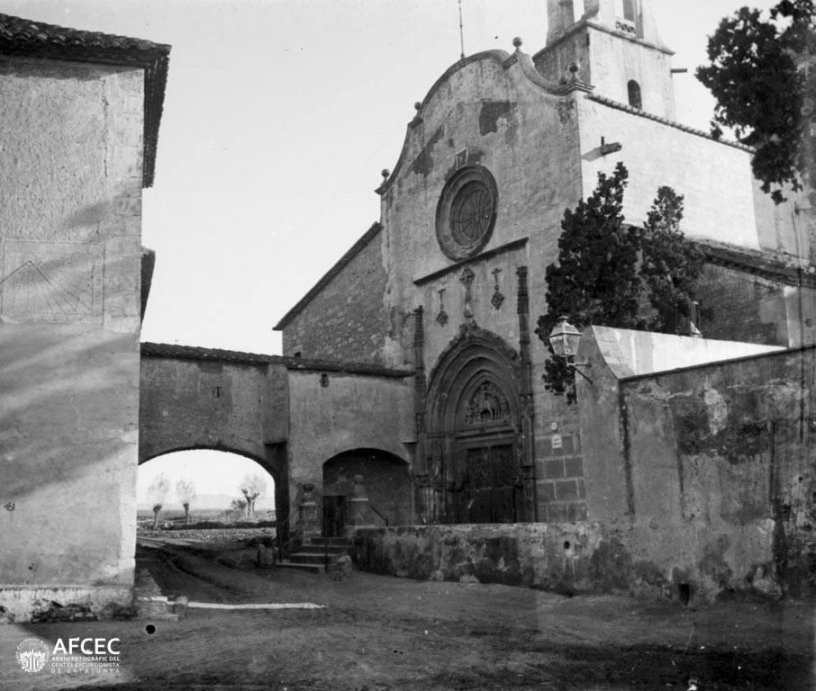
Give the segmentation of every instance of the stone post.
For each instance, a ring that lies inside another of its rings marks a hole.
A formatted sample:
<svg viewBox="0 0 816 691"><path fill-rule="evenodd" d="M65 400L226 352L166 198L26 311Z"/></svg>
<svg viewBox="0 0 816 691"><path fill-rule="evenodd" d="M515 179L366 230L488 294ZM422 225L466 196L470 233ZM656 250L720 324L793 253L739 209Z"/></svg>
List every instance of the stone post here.
<svg viewBox="0 0 816 691"><path fill-rule="evenodd" d="M353 479L354 485L353 495L350 501L350 510L351 518L350 527L352 531L357 528L372 527L375 525L370 521L369 502L367 491L363 482L363 476L359 475L355 475Z"/></svg>
<svg viewBox="0 0 816 691"><path fill-rule="evenodd" d="M305 483L303 486L303 495L299 509L299 517L303 532L303 538L304 542L313 537L320 537L322 533L314 491L316 486L312 483Z"/></svg>

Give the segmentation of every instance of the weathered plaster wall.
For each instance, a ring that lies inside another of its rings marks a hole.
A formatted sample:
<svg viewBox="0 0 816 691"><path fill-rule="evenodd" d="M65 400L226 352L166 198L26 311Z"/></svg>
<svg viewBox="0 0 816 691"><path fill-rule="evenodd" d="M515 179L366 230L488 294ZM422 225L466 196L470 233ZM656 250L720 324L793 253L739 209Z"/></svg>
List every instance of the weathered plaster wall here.
<svg viewBox="0 0 816 691"><path fill-rule="evenodd" d="M323 464L339 454L357 449L367 449L383 451L405 461L409 461L415 439L412 411L413 378L389 378L332 372L294 371L290 372L289 387L290 414L288 450L290 469L290 485L294 511L300 487L305 483L313 483L322 496Z"/></svg>
<svg viewBox="0 0 816 691"><path fill-rule="evenodd" d="M660 535L662 557L670 556L672 547L681 548L685 558L672 567L687 570L703 590L778 589L797 597L816 594L816 543L813 538L816 450L813 420L814 349L810 348L624 382L623 393L629 432L636 522L661 532L661 525L672 529L674 540Z"/></svg>
<svg viewBox="0 0 816 691"><path fill-rule="evenodd" d="M611 173L619 160L629 169L629 182L624 199L624 212L627 222L638 225L643 223L660 186L667 185L685 197L684 231L689 238L704 238L751 248L759 247L754 201L753 180L748 152L618 108L585 97L578 101L581 126L581 153L583 164L583 195L589 195L597 187L597 172ZM619 152L603 156L600 152L602 137L608 143L618 142L623 146ZM656 149L653 142L660 142L660 147Z"/></svg>
<svg viewBox="0 0 816 691"><path fill-rule="evenodd" d="M283 330L283 354L289 356L299 353L305 358L327 358L349 362L383 364L383 346L390 325L384 306L385 276L381 234L369 232L370 237L362 248L314 297L305 309L296 314Z"/></svg>
<svg viewBox="0 0 816 691"><path fill-rule="evenodd" d="M130 602L135 546L135 496L138 432L143 77L141 70L5 58L0 64L0 152L0 208L3 214L0 244L0 500L3 527L0 531L0 618L24 620L56 603L81 603L99 614Z"/></svg>
<svg viewBox="0 0 816 691"><path fill-rule="evenodd" d="M816 324L810 316L816 309L816 293L807 287L791 286L760 276L722 266L707 265L696 287L696 297L700 304L701 323L700 328L706 338L722 338L737 339L748 342L780 345L788 347L796 347L816 342Z"/></svg>
<svg viewBox="0 0 816 691"><path fill-rule="evenodd" d="M667 372L636 376L618 340L593 331L579 354L592 364L593 385L580 383L579 394L589 519L604 524L606 538L617 542L622 557L628 564L642 564L642 574L629 573L658 591L675 589L685 583L693 596L712 598L736 592L754 591L765 595L802 597L814 594L814 545L812 537L814 466L816 459L811 421L813 404L814 349L775 352Z"/></svg>
<svg viewBox="0 0 816 691"><path fill-rule="evenodd" d="M800 192L793 192L788 188L783 191L787 201L780 204L775 203L770 195L761 190L761 182L753 179L755 207L761 247L771 250L775 250L799 257L807 261L813 262L816 248L812 231L812 211L807 189Z"/></svg>
<svg viewBox="0 0 816 691"><path fill-rule="evenodd" d="M180 450L198 448L220 449L244 455L260 462L266 462L266 444L286 441L287 391L286 369L281 365L256 365L162 357L143 357L141 368L141 416L140 463L165 453ZM267 419L271 410L277 410L280 418Z"/></svg>
<svg viewBox="0 0 816 691"><path fill-rule="evenodd" d="M582 80L593 85L595 94L625 104L629 104L628 81L635 80L641 88L642 110L669 119L675 119L674 91L671 74L671 53L621 36L620 33L590 26L584 29L576 31L534 56L536 67L546 77L557 80L569 74L570 63L577 63L580 67L579 74Z"/></svg>
<svg viewBox="0 0 816 691"><path fill-rule="evenodd" d="M506 55L498 51L477 56L462 66L449 70L426 97L416 119L408 131L400 161L383 196L382 210L388 278L387 303L391 317L390 337L386 344L386 359L395 366L410 358L413 339L412 310L422 304L426 317L425 365L429 371L464 321L464 287L459 280L461 269L433 277L434 272L447 269L454 263L441 252L437 238L435 220L437 203L447 179L463 164L479 164L488 169L496 180L498 199L496 223L485 253L527 238L527 245L468 264L476 275L471 286L472 319L481 327L503 336L510 346L519 349L515 266L543 266L555 256L558 228L563 210L580 196L580 169L573 97L555 97L527 79L518 63L505 68L501 62ZM541 307L543 275L531 275L530 293L535 312ZM496 289L495 269L499 269L497 286L505 299L498 309L491 302ZM449 318L444 324L436 321L442 304Z"/></svg>

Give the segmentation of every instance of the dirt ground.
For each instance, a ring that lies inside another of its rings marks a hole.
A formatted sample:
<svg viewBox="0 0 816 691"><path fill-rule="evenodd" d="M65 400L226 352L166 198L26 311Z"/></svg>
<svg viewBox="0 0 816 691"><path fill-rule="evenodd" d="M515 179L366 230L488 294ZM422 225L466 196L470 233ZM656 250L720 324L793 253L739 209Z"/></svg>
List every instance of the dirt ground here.
<svg viewBox="0 0 816 691"><path fill-rule="evenodd" d="M189 609L179 621L141 620L0 626L0 689L156 689L227 690L244 689L360 691L469 689L476 690L586 690L663 689L670 690L781 689L795 691L814 688L814 607L804 605L734 602L694 609L675 603L642 601L622 596L563 596L507 586L437 582L419 582L355 572L347 580L335 581L328 576L271 569L254 570L249 553L221 546L194 553L177 548L163 551L140 549L136 558L141 569L147 569L165 596L186 595L190 600L212 603L316 603L323 609L239 610ZM71 637L119 637L120 675L27 673L15 662L14 650L22 640L33 636L51 643Z"/></svg>

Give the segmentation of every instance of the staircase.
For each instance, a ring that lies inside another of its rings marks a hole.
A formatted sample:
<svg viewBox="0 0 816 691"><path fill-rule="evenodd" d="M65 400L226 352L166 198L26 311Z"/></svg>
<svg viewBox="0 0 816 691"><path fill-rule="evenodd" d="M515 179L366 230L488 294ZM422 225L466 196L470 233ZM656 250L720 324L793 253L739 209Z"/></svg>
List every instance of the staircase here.
<svg viewBox="0 0 816 691"><path fill-rule="evenodd" d="M327 566L333 566L339 557L348 553L352 542L347 538L330 538L318 537L309 539L308 543L304 544L298 552L290 555L289 560L284 560L277 564L278 567L299 570L318 574L327 572Z"/></svg>

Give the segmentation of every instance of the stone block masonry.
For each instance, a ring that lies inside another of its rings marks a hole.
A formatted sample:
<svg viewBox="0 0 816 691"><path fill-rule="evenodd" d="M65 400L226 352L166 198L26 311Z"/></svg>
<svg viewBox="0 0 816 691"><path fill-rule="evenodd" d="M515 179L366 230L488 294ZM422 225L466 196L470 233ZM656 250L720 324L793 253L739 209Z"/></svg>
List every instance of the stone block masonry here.
<svg viewBox="0 0 816 691"><path fill-rule="evenodd" d="M379 225L375 225L363 237L313 289L275 328L283 330L283 355L378 364L384 364L382 350L389 324L383 304L386 282L383 265Z"/></svg>

